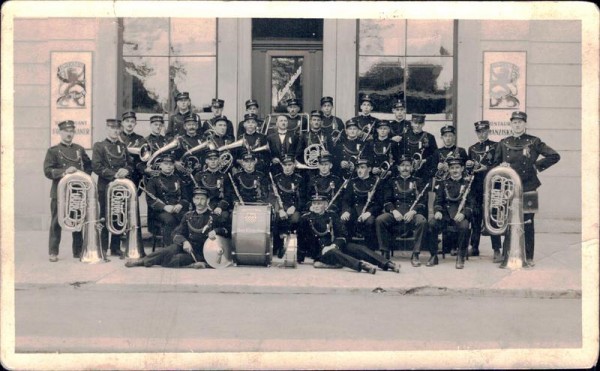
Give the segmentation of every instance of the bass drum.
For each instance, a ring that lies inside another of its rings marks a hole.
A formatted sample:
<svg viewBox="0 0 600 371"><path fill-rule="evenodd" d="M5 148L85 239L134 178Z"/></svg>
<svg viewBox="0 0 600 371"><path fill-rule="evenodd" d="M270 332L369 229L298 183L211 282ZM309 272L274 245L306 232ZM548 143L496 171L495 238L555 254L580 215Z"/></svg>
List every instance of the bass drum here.
<svg viewBox="0 0 600 371"><path fill-rule="evenodd" d="M233 245L232 254L232 258L234 265L249 265L270 266L272 261L271 226L272 208L270 204L252 204L246 203L245 205L237 204L234 207L232 219L232 241Z"/></svg>

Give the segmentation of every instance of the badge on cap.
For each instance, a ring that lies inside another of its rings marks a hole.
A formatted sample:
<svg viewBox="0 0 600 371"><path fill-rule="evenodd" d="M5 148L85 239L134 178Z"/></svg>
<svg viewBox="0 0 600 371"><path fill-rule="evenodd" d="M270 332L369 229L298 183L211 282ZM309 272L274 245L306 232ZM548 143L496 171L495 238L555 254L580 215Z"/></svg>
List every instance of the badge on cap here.
<svg viewBox="0 0 600 371"><path fill-rule="evenodd" d="M290 99L289 98L286 102L287 106L291 106L293 105L300 106L300 103L298 99L294 98Z"/></svg>
<svg viewBox="0 0 600 371"><path fill-rule="evenodd" d="M244 121L254 120L255 122L258 118L258 116L256 114L250 113L248 113L244 115Z"/></svg>
<svg viewBox="0 0 600 371"><path fill-rule="evenodd" d="M187 99L190 99L189 92L181 92L177 94L175 98L176 101Z"/></svg>
<svg viewBox="0 0 600 371"><path fill-rule="evenodd" d="M224 100L216 98L213 98L211 102L211 106L217 108L223 108L224 106Z"/></svg>
<svg viewBox="0 0 600 371"><path fill-rule="evenodd" d="M136 113L132 111L127 111L129 112L124 112L122 115L122 120L124 120L130 118L136 119Z"/></svg>
<svg viewBox="0 0 600 371"><path fill-rule="evenodd" d="M446 133L456 133L455 127L451 125L447 125L447 124L440 129L441 135L444 135Z"/></svg>
<svg viewBox="0 0 600 371"><path fill-rule="evenodd" d="M121 125L121 120L115 119L107 119L106 121L106 125L110 127L120 127Z"/></svg>
<svg viewBox="0 0 600 371"><path fill-rule="evenodd" d="M203 188L199 187L195 187L193 191L193 195L203 195L207 196L208 195L208 191Z"/></svg>
<svg viewBox="0 0 600 371"><path fill-rule="evenodd" d="M258 101L253 99L250 99L245 102L246 109L252 106L256 106L258 109L259 107Z"/></svg>
<svg viewBox="0 0 600 371"><path fill-rule="evenodd" d="M526 122L527 122L527 114L524 112L520 111L516 111L512 113L510 120L520 119Z"/></svg>
<svg viewBox="0 0 600 371"><path fill-rule="evenodd" d="M369 94L365 94L360 97L359 101L362 105L363 102L368 102L372 104L373 102L372 98Z"/></svg>
<svg viewBox="0 0 600 371"><path fill-rule="evenodd" d="M333 105L334 100L333 99L333 98L329 96L325 96L321 98L320 102L321 106L326 103L331 103Z"/></svg>

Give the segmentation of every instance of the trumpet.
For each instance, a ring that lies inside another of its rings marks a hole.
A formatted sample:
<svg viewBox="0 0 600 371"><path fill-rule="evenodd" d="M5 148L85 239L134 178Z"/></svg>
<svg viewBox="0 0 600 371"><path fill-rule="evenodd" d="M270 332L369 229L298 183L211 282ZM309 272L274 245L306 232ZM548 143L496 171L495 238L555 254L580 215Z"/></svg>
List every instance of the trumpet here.
<svg viewBox="0 0 600 371"><path fill-rule="evenodd" d="M152 155L152 151L150 147L147 143L145 143L138 147L131 146L133 147L127 147L127 151L131 154L139 156L142 162L146 162L150 159Z"/></svg>
<svg viewBox="0 0 600 371"><path fill-rule="evenodd" d="M179 137L175 137L172 141L155 152L152 155L148 160L147 162L147 166L152 166L155 160L161 155L168 152L176 149L179 148L180 144L180 139Z"/></svg>
<svg viewBox="0 0 600 371"><path fill-rule="evenodd" d="M116 179L109 184L107 191L106 226L110 233L114 235L126 235L126 246L125 250L126 258L133 259L141 258L143 254L143 249L142 242L138 237L138 233L139 226L137 216L137 191L133 182L128 179Z"/></svg>
<svg viewBox="0 0 600 371"><path fill-rule="evenodd" d="M59 224L64 231L79 232L83 232L83 240L82 251L80 261L87 263L97 263L105 260L100 241L100 237L101 223L104 219L99 219L99 212L97 206L97 199L95 183L89 175L82 171L77 171L73 173L65 175L60 181L57 188L57 215Z"/></svg>

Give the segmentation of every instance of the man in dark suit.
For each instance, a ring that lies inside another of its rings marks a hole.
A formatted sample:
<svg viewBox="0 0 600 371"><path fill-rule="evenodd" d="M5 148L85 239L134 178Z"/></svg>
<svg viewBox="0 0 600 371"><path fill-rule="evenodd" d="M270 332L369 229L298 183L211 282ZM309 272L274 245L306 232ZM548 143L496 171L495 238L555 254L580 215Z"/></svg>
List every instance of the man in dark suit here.
<svg viewBox="0 0 600 371"><path fill-rule="evenodd" d="M276 125L277 131L268 135L267 140L269 147L271 158L271 171L273 175L281 173L282 169L281 162L284 156L289 155L295 156L298 150L299 140L298 136L293 132L287 130L288 124L288 120L286 115L282 114L277 116Z"/></svg>

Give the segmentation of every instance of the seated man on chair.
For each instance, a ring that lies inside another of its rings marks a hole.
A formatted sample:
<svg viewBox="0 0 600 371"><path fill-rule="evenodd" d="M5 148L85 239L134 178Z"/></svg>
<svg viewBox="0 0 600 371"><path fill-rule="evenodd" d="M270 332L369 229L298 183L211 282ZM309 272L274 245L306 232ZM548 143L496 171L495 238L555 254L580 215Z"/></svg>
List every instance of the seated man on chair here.
<svg viewBox="0 0 600 371"><path fill-rule="evenodd" d="M125 264L126 267L132 267L141 266L150 267L154 265L160 265L164 267L175 268L183 267L206 268L203 252L204 243L209 239L215 239L217 235L228 237L229 231L225 228L215 228L212 214L208 207L208 191L196 187L193 191L193 196L192 200L195 210L187 212L174 232L173 244L164 249L152 253L143 258L130 261Z"/></svg>
<svg viewBox="0 0 600 371"><path fill-rule="evenodd" d="M425 216L427 212L426 188L421 179L412 176L412 158L407 155L401 155L398 167L399 176L390 180L384 187L384 213L378 216L376 220L376 229L379 248L387 258L390 254L390 247L394 242L395 232L403 234L410 231L414 233L414 243L411 261L413 268L421 265L419 258L424 232L427 225ZM428 266L433 265L433 256L427 264Z"/></svg>

